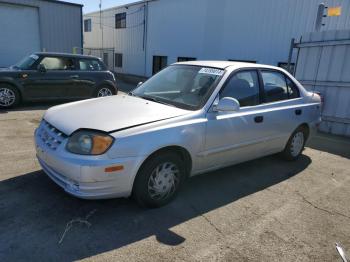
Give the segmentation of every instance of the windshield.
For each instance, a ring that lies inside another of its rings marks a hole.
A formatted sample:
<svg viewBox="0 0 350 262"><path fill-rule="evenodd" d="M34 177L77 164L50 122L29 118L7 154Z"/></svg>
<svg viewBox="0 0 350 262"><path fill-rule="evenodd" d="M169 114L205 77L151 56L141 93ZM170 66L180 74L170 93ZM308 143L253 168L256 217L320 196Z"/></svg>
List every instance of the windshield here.
<svg viewBox="0 0 350 262"><path fill-rule="evenodd" d="M14 67L17 68L24 70L27 70L31 68L31 67L39 57L38 56L33 54L34 55L31 55L27 57L26 57L16 64L15 63Z"/></svg>
<svg viewBox="0 0 350 262"><path fill-rule="evenodd" d="M151 78L131 93L133 95L158 102L163 103L190 110L197 110L203 106L211 94L225 70L220 69L186 65L174 65L166 68Z"/></svg>

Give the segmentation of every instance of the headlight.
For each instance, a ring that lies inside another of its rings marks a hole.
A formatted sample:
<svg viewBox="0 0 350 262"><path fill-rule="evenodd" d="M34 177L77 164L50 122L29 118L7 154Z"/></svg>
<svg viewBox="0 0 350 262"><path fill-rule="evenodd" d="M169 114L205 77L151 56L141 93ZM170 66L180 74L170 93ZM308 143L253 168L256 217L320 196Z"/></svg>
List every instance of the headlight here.
<svg viewBox="0 0 350 262"><path fill-rule="evenodd" d="M109 135L102 132L85 130L75 132L69 139L66 148L69 152L77 154L86 155L99 155L105 153L109 149L115 139Z"/></svg>

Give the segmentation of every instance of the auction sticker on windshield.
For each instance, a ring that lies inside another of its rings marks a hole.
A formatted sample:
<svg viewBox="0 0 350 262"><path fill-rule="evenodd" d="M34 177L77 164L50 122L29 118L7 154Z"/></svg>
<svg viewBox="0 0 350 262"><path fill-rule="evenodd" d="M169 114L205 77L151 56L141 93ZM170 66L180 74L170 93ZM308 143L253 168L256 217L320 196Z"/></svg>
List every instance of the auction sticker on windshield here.
<svg viewBox="0 0 350 262"><path fill-rule="evenodd" d="M207 74L221 76L224 74L224 70L217 69L213 68L203 68L197 73L203 74Z"/></svg>

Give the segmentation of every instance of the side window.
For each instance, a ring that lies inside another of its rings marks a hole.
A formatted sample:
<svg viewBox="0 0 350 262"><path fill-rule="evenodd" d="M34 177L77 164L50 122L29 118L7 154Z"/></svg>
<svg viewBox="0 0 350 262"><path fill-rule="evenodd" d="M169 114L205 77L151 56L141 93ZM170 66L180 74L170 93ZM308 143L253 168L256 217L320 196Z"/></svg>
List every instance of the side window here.
<svg viewBox="0 0 350 262"><path fill-rule="evenodd" d="M294 82L287 77L286 78L288 89L288 94L290 99L298 98L300 97L300 93L299 89Z"/></svg>
<svg viewBox="0 0 350 262"><path fill-rule="evenodd" d="M102 71L103 69L101 65L97 60L83 59L79 59L79 67L81 71Z"/></svg>
<svg viewBox="0 0 350 262"><path fill-rule="evenodd" d="M237 99L240 103L240 107L258 105L260 101L259 96L259 84L257 71L254 70L250 71L244 71L236 73L233 77L231 77L219 94L220 98L227 97L231 97Z"/></svg>
<svg viewBox="0 0 350 262"><path fill-rule="evenodd" d="M262 71L261 73L264 86L265 100L266 103L284 100L288 99L288 89L285 76L281 73L273 71Z"/></svg>
<svg viewBox="0 0 350 262"><path fill-rule="evenodd" d="M47 69L45 70L75 70L75 64L73 59L72 58L56 57L44 57L40 63L42 65Z"/></svg>

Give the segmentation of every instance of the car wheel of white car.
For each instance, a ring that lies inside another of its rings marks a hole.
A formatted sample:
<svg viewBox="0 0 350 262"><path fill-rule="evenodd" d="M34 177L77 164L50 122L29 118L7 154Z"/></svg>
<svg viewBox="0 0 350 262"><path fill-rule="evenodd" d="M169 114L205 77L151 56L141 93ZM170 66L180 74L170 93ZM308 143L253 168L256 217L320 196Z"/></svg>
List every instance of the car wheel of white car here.
<svg viewBox="0 0 350 262"><path fill-rule="evenodd" d="M306 128L300 127L299 128L295 130L289 139L287 144L282 154L285 159L290 161L295 160L301 155L305 145L307 137L307 133L305 129Z"/></svg>
<svg viewBox="0 0 350 262"><path fill-rule="evenodd" d="M153 157L145 162L142 166L136 177L133 190L134 197L141 206L154 207L160 207L170 202L177 194L182 183L185 172L184 164L181 160L180 157L175 154L166 152L164 153Z"/></svg>
<svg viewBox="0 0 350 262"><path fill-rule="evenodd" d="M10 108L15 106L19 104L20 100L20 96L18 90L14 87L10 85L6 84L0 84L0 108Z"/></svg>

